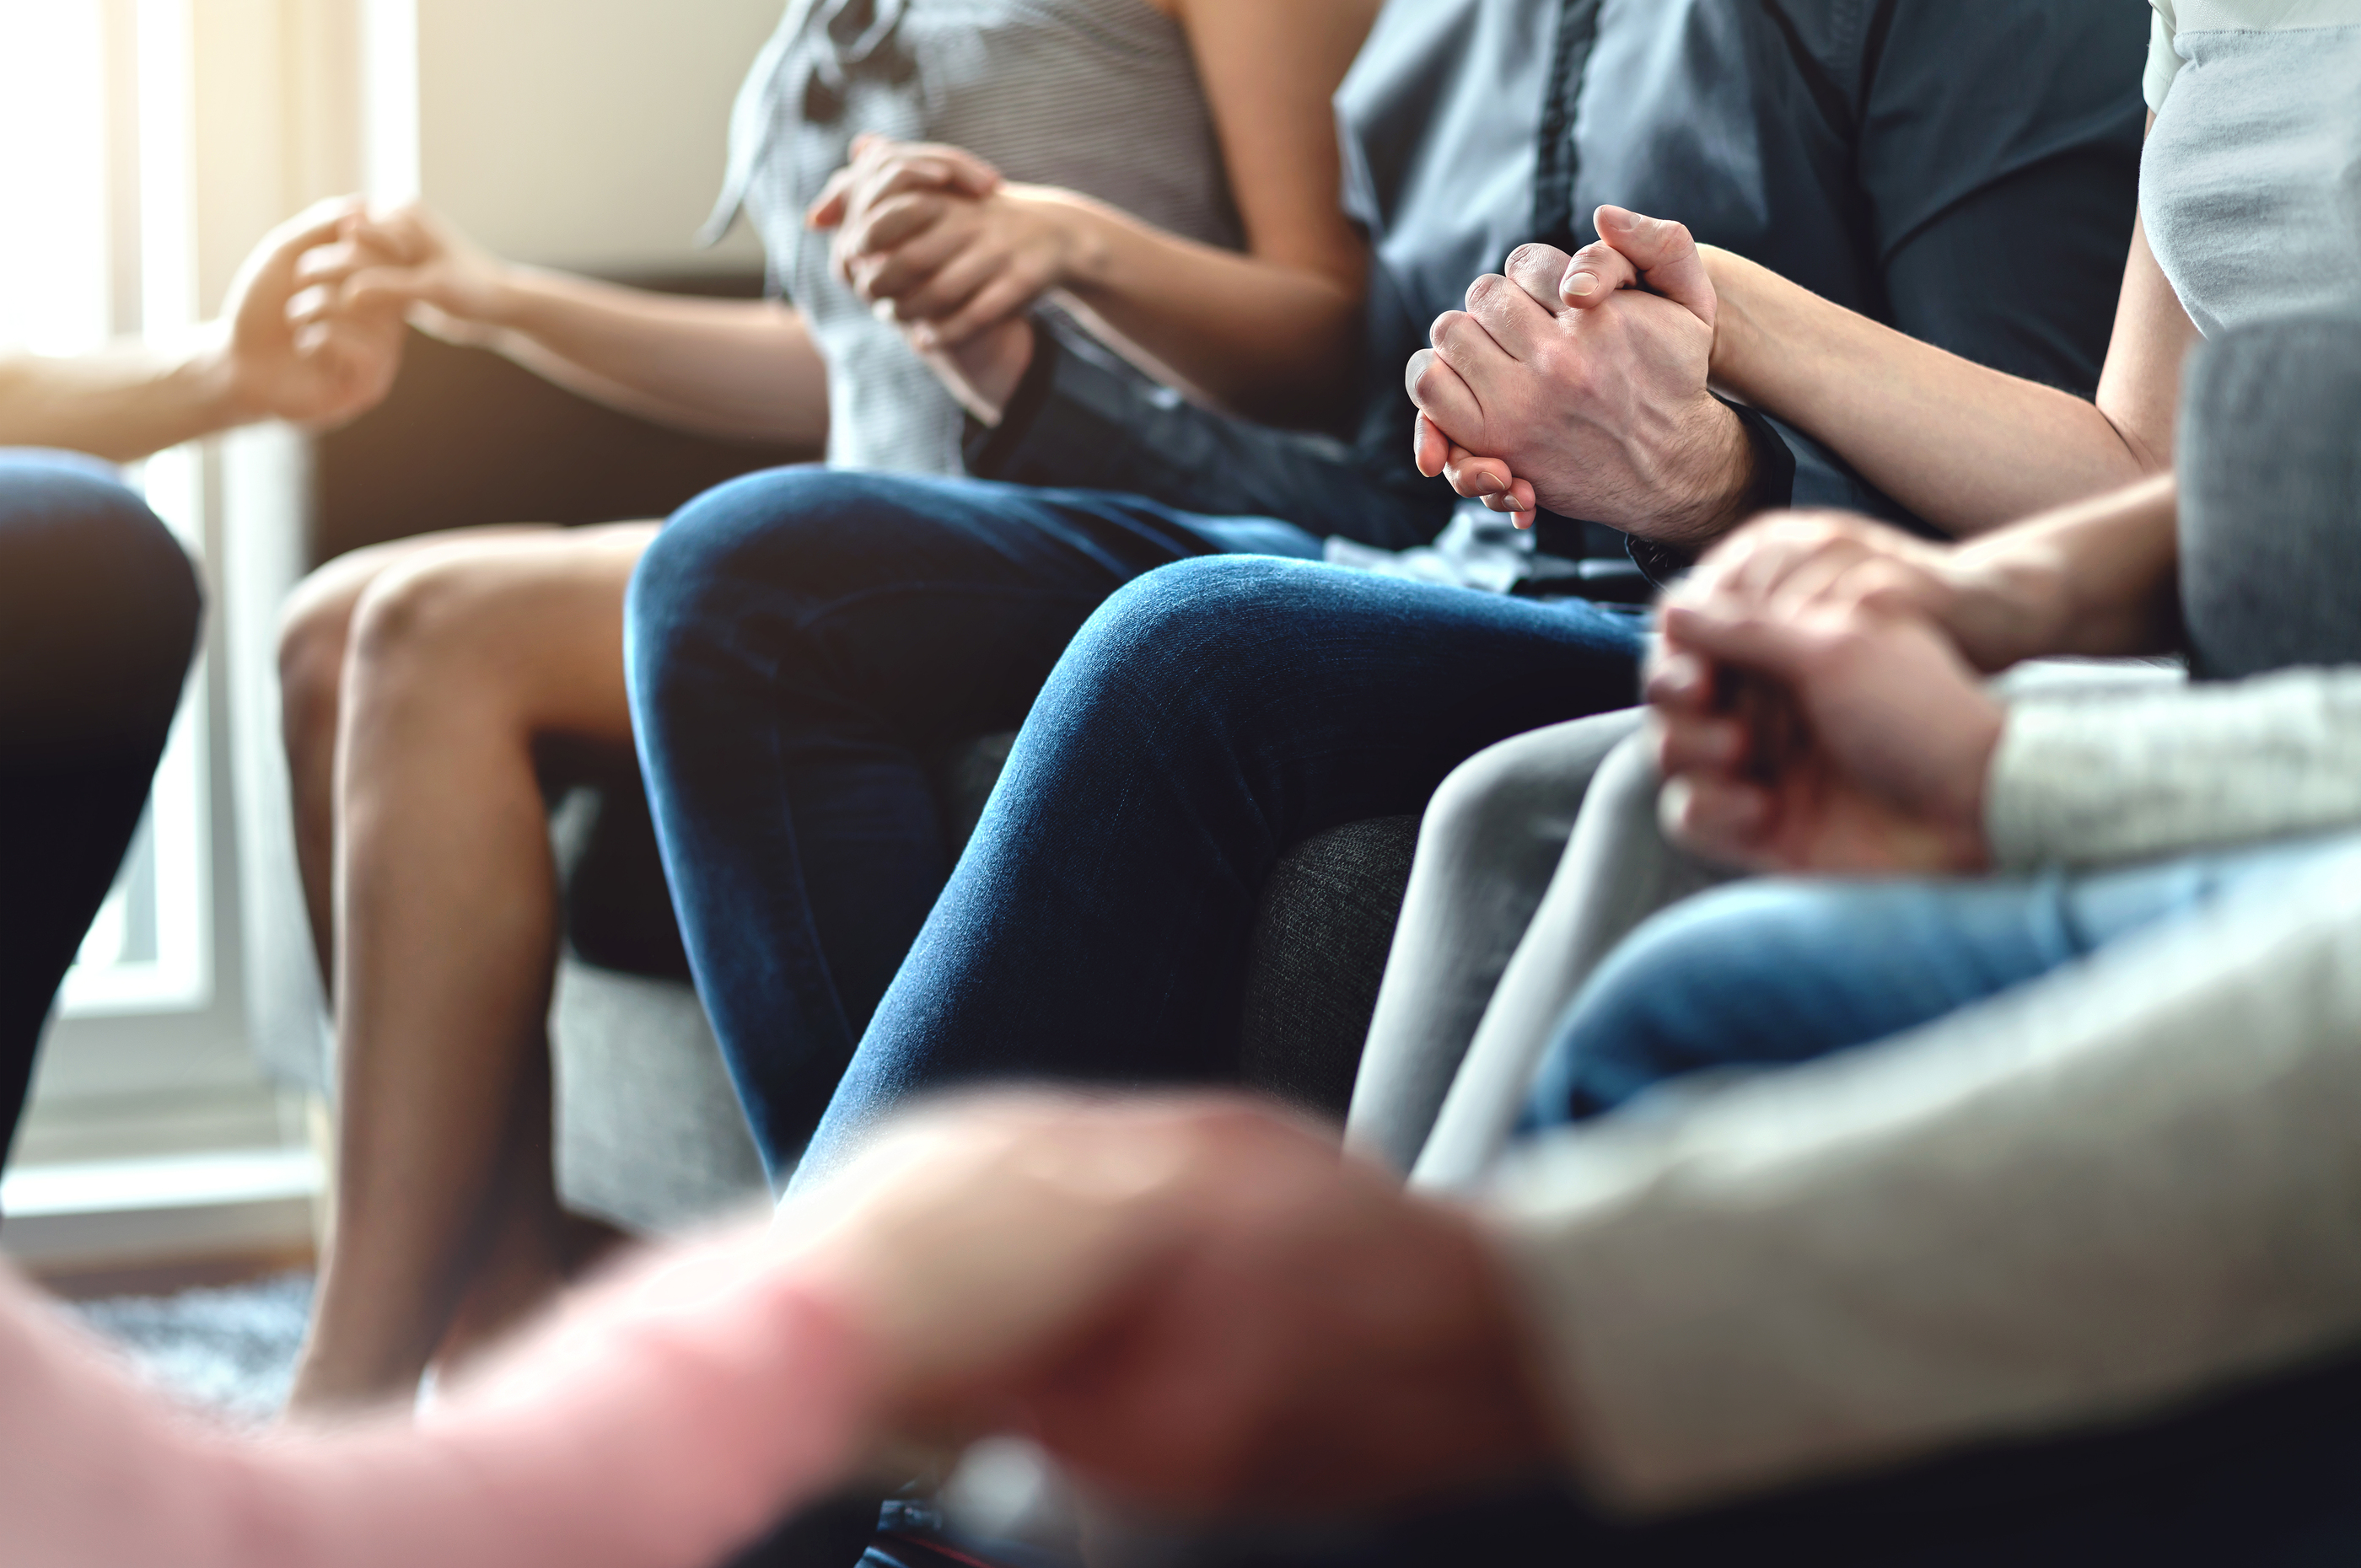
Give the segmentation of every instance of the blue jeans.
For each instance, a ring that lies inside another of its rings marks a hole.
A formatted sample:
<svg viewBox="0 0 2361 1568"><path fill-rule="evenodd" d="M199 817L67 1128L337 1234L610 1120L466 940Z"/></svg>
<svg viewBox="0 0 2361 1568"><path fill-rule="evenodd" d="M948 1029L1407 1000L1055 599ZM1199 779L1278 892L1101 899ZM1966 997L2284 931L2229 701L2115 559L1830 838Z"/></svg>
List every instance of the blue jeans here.
<svg viewBox="0 0 2361 1568"><path fill-rule="evenodd" d="M2361 873L2361 835L2336 834L2100 872L1959 881L1861 882L1774 878L1740 883L1699 894L1646 921L1608 958L1570 1006L1536 1080L1527 1124L1554 1125L1619 1106L1657 1083L1703 1069L1797 1062L1888 1037L2048 972L2143 929L2229 899L2267 898L2290 877Z"/></svg>
<svg viewBox="0 0 2361 1568"><path fill-rule="evenodd" d="M203 601L190 561L165 527L99 463L69 455L0 451L0 1159L5 1157L54 994L116 872L143 811L148 788L194 650Z"/></svg>
<svg viewBox="0 0 2361 1568"><path fill-rule="evenodd" d="M1233 1076L1245 959L1257 895L1284 850L1328 826L1417 810L1450 769L1485 745L1540 724L1631 701L1642 620L1583 602L1552 605L1368 576L1302 562L1235 557L1181 563L1136 581L1107 602L1078 633L1040 695L972 842L877 1013L813 1143L804 1168L823 1171L876 1118L917 1091L966 1082L1033 1077L1126 1083L1217 1080Z"/></svg>
<svg viewBox="0 0 2361 1568"><path fill-rule="evenodd" d="M774 1177L792 1168L872 1014L950 873L952 852L928 780L928 756L960 741L1016 728L1074 630L1123 583L1164 564L1232 549L1316 556L1320 542L1283 522L1195 516L1123 496L799 467L752 475L711 490L678 513L649 548L626 600L627 673L650 803L690 961L757 1141Z"/></svg>

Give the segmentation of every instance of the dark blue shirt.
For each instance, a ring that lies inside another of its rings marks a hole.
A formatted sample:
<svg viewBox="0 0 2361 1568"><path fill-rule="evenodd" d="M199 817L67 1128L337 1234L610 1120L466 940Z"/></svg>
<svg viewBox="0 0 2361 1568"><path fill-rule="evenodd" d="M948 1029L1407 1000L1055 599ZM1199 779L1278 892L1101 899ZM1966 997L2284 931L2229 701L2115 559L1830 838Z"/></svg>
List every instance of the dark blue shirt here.
<svg viewBox="0 0 2361 1568"><path fill-rule="evenodd" d="M1609 202L1686 222L1699 239L1747 256L1838 302L1981 363L2087 395L2095 389L2132 230L2144 108L2140 90L2149 11L2141 0L1391 0L1337 96L1346 205L1374 247L1361 406L1341 442L1277 433L1196 408L1143 382L1102 350L1069 337L1034 370L998 431L970 444L972 471L1027 482L1131 490L1201 512L1264 514L1391 548L1424 542L1448 519L1449 490L1414 473L1402 369L1437 314L1460 306L1467 284L1527 239L1586 244L1595 205ZM1790 500L1907 516L1799 433L1777 428L1795 464Z"/></svg>

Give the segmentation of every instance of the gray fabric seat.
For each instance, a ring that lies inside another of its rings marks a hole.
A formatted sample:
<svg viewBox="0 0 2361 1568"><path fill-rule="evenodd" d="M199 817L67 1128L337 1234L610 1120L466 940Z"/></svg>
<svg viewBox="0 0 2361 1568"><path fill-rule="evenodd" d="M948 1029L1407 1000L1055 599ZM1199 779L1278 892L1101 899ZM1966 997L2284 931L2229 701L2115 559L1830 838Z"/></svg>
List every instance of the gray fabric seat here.
<svg viewBox="0 0 2361 1568"><path fill-rule="evenodd" d="M762 1172L711 1032L692 989L636 773L625 769L573 794L553 819L565 880L568 943L551 1019L557 1078L559 1186L572 1205L643 1231L670 1231L764 1195ZM1244 1080L1318 1116L1342 1122L1416 846L1417 817L1403 816L1345 824L1307 839L1280 861L1257 914L1242 1009L1239 1063ZM979 817L1014 737L1003 734L955 748L931 767L947 822L962 843Z"/></svg>

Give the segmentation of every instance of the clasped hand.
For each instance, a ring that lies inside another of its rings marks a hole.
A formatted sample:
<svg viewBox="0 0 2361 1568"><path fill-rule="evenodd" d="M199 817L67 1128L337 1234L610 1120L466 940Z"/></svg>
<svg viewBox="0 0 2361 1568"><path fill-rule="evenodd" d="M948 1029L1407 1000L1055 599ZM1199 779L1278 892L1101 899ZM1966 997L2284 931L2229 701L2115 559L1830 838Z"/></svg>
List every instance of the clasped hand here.
<svg viewBox="0 0 2361 1568"><path fill-rule="evenodd" d="M1398 1179L1338 1152L1331 1135L1233 1097L1179 1096L1098 1102L1038 1091L1005 1094L908 1116L831 1179L780 1211L782 1255L861 1328L875 1354L877 1413L885 1431L950 1444L998 1429L1028 1433L1104 1493L1180 1513L1361 1510L1550 1465L1558 1449L1507 1273L1469 1216L1404 1192Z"/></svg>
<svg viewBox="0 0 2361 1568"><path fill-rule="evenodd" d="M231 284L224 311L227 334L216 351L228 376L233 419L279 418L319 428L349 420L375 405L390 387L402 357L403 323L401 308L372 301L328 310L305 272L308 262L324 247L344 246L364 219L358 201L346 198L323 202L273 230L248 257Z"/></svg>
<svg viewBox="0 0 2361 1568"><path fill-rule="evenodd" d="M902 326L911 344L972 411L994 422L1031 356L1031 328L1023 314L1043 294L1070 281L1085 241L1068 198L1052 189L1006 182L995 168L963 148L864 135L854 141L851 159L827 184L806 215L810 228L831 231L830 255L835 269L865 302Z"/></svg>
<svg viewBox="0 0 2361 1568"><path fill-rule="evenodd" d="M1732 525L1751 487L1752 458L1742 428L1708 390L1718 302L1702 257L1684 226L1603 206L1596 218L1604 239L1571 256L1543 244L1523 246L1510 258L1505 274L1481 277L1468 289L1466 311L1446 313L1433 324L1430 348L1411 357L1406 378L1419 413L1413 440L1421 473L1447 475L1458 493L1527 521L1536 506L1675 543L1703 543Z"/></svg>
<svg viewBox="0 0 2361 1568"><path fill-rule="evenodd" d="M1985 784L2004 729L2004 711L1961 649L1975 646L1992 587L1956 554L1862 518L1795 512L1762 519L1714 549L1665 598L1644 685L1664 789L1659 809L1667 836L1709 860L1755 870L1837 874L1956 874L1986 869Z"/></svg>

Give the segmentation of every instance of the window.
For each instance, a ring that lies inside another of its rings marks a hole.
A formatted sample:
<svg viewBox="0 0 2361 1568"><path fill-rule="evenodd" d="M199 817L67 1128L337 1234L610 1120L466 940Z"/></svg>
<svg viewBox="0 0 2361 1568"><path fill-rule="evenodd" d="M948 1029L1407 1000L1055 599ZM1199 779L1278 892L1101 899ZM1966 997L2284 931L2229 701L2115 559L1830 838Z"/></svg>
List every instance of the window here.
<svg viewBox="0 0 2361 1568"><path fill-rule="evenodd" d="M186 159L187 8L165 0L0 0L0 210L11 214L12 244L0 249L0 341L60 356L86 350L122 332L169 335L191 325L195 306ZM211 849L205 781L208 734L201 672L160 765L150 811L117 884L90 932L60 1000L66 1016L200 1008L212 995L207 913ZM163 453L127 476L192 549L202 554L200 470L192 452Z"/></svg>

